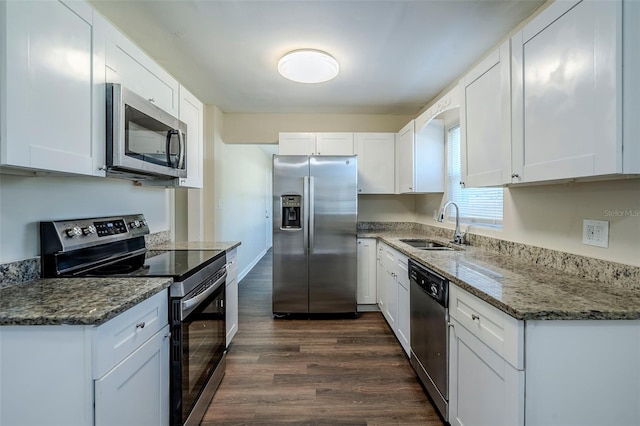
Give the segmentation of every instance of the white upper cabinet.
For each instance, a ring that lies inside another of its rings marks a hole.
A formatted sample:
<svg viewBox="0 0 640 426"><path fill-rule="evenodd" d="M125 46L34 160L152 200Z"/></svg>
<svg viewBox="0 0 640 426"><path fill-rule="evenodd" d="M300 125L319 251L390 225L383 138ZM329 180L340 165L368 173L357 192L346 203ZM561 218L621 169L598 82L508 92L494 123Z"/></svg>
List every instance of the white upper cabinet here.
<svg viewBox="0 0 640 426"><path fill-rule="evenodd" d="M355 133L354 139L355 153L358 157L358 194L393 194L395 191L395 133Z"/></svg>
<svg viewBox="0 0 640 426"><path fill-rule="evenodd" d="M512 38L513 142L512 170L517 177L513 182L535 182L561 179L636 173L640 173L640 114L640 85L638 78L640 63L640 31L637 24L640 20L640 2L634 1L560 1L553 3Z"/></svg>
<svg viewBox="0 0 640 426"><path fill-rule="evenodd" d="M396 193L408 193L415 192L414 170L415 166L415 152L414 148L415 142L415 120L412 120L399 131L396 143L395 150L396 188Z"/></svg>
<svg viewBox="0 0 640 426"><path fill-rule="evenodd" d="M315 133L303 132L281 132L279 135L279 155L312 155L315 150L315 145L316 137Z"/></svg>
<svg viewBox="0 0 640 426"><path fill-rule="evenodd" d="M444 192L444 125L442 120L436 119L429 120L421 130L415 127L417 120L412 120L399 132L396 144L395 159L397 184L396 193L419 193Z"/></svg>
<svg viewBox="0 0 640 426"><path fill-rule="evenodd" d="M168 73L141 49L114 27L108 24L106 43L106 78L109 83L119 83L173 115L179 117L179 82Z"/></svg>
<svg viewBox="0 0 640 426"><path fill-rule="evenodd" d="M496 186L511 183L511 109L510 42L506 41L460 80L460 121L462 185L469 187Z"/></svg>
<svg viewBox="0 0 640 426"><path fill-rule="evenodd" d="M456 109L460 106L458 87L456 86L444 95L430 107L400 130L397 136L395 156L396 178L396 193L419 193L444 192L445 135L444 122L440 117L443 112Z"/></svg>
<svg viewBox="0 0 640 426"><path fill-rule="evenodd" d="M334 132L320 133L298 132L283 132L279 134L279 155L354 155L354 134L349 132Z"/></svg>
<svg viewBox="0 0 640 426"><path fill-rule="evenodd" d="M186 157L187 167L187 178L181 178L178 183L180 187L203 188L203 152L204 136L203 132L204 126L204 104L199 100L185 88L180 85L179 114L179 119L187 124L187 153Z"/></svg>
<svg viewBox="0 0 640 426"><path fill-rule="evenodd" d="M0 56L0 165L19 168L76 174L104 176L104 131L105 101L103 20L88 3L52 1L2 1L0 5L0 31L4 47Z"/></svg>
<svg viewBox="0 0 640 426"><path fill-rule="evenodd" d="M327 133L316 133L316 147L313 155L354 155L354 134L349 132L331 132Z"/></svg>

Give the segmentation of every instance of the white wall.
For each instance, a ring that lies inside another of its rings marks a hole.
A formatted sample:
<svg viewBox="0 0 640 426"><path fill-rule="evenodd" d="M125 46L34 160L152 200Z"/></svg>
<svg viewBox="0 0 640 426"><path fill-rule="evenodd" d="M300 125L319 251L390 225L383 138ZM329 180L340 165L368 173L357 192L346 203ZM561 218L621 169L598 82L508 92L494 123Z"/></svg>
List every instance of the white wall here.
<svg viewBox="0 0 640 426"><path fill-rule="evenodd" d="M230 145L222 144L216 152L216 156L221 154L222 162L222 179L216 182L216 191L218 196L216 206L216 239L222 241L241 241L241 245L238 250L238 262L240 277L244 276L255 263L263 256L267 249L265 209L266 203L266 170L271 168L271 159L262 149L254 145Z"/></svg>
<svg viewBox="0 0 640 426"><path fill-rule="evenodd" d="M414 117L410 115L354 114L267 114L225 113L224 118L224 125L223 138L226 143L255 143L274 144L278 142L278 132L396 132Z"/></svg>
<svg viewBox="0 0 640 426"><path fill-rule="evenodd" d="M169 216L169 190L162 188L136 187L131 181L119 179L87 177L29 177L9 175L0 175L0 264L39 256L39 221L140 213L144 214L148 221L151 232L165 231L170 229Z"/></svg>
<svg viewBox="0 0 640 426"><path fill-rule="evenodd" d="M506 188L504 192L504 227L498 230L474 225L470 232L506 240L640 267L640 178L610 181L574 183ZM601 248L582 244L582 228L584 219L592 219L609 221L609 248ZM434 209L438 209L442 199L441 195L420 196L416 203L417 222L454 229L452 223L442 224L435 221L432 216ZM461 230L467 229L465 224Z"/></svg>
<svg viewBox="0 0 640 426"><path fill-rule="evenodd" d="M415 222L417 218L416 213L416 197L412 195L398 195L373 194L369 195L358 195L358 221L363 222Z"/></svg>

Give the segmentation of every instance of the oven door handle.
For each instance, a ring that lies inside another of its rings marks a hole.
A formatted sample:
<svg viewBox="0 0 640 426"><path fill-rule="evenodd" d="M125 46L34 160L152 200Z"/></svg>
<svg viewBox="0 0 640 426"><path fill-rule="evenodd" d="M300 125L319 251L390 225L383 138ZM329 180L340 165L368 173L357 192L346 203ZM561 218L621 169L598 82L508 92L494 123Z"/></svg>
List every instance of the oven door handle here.
<svg viewBox="0 0 640 426"><path fill-rule="evenodd" d="M225 271L223 275L213 284L209 287L203 292L187 300L182 301L181 305L182 309L182 320L198 305L207 298L214 292L225 282L227 276L226 265L225 267Z"/></svg>

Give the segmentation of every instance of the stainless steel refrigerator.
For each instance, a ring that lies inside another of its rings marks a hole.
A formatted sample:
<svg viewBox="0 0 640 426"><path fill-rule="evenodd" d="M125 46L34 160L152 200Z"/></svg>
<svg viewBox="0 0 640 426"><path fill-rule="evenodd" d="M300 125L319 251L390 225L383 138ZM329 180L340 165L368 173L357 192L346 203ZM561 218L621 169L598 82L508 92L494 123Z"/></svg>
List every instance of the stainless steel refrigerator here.
<svg viewBox="0 0 640 426"><path fill-rule="evenodd" d="M284 156L274 155L273 160L273 288L272 298L274 314L294 314L355 313L357 309L356 299L357 255L356 229L357 225L357 156Z"/></svg>

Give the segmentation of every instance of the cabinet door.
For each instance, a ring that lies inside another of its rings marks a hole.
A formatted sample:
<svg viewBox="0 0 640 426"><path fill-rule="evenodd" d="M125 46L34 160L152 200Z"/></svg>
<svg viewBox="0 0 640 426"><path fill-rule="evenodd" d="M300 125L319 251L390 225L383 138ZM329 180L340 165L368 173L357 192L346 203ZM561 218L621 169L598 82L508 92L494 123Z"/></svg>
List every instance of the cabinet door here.
<svg viewBox="0 0 640 426"><path fill-rule="evenodd" d="M358 272L357 273L357 304L375 304L377 296L376 289L376 238L358 238L357 257Z"/></svg>
<svg viewBox="0 0 640 426"><path fill-rule="evenodd" d="M414 144L414 161L417 166L414 169L414 183L413 192L425 193L430 192L444 192L444 164L446 160L444 150L445 142L444 121L441 119L432 119L421 129L415 127Z"/></svg>
<svg viewBox="0 0 640 426"><path fill-rule="evenodd" d="M283 132L279 134L279 155L312 155L315 151L315 145L316 137L315 133L301 132L295 133Z"/></svg>
<svg viewBox="0 0 640 426"><path fill-rule="evenodd" d="M238 329L238 277L237 254L237 249L234 249L227 252L227 274L225 299L226 323L226 345L229 346Z"/></svg>
<svg viewBox="0 0 640 426"><path fill-rule="evenodd" d="M0 92L2 121L0 163L5 165L50 171L89 175L105 175L99 170L100 162L104 162L104 135L94 134L93 122L97 117L104 121L104 72L100 81L100 70L93 68L100 63L99 56L101 52L100 38L94 34L94 14L90 5L81 2L39 1L10 1L0 3L0 30L4 39ZM105 129L97 122L97 128Z"/></svg>
<svg viewBox="0 0 640 426"><path fill-rule="evenodd" d="M182 178L178 181L180 186L194 188L203 188L203 142L204 108L203 103L182 86L180 86L179 113L179 119L187 124L187 153L186 157L187 167L187 178Z"/></svg>
<svg viewBox="0 0 640 426"><path fill-rule="evenodd" d="M452 326L449 340L450 344L450 353L449 378L450 382L449 397L449 423L455 426L476 425L511 426L524 424L524 371L517 370L456 321L451 319Z"/></svg>
<svg viewBox="0 0 640 426"><path fill-rule="evenodd" d="M506 41L461 80L461 104L460 123L462 179L466 187L496 186L511 182L511 111L510 42Z"/></svg>
<svg viewBox="0 0 640 426"><path fill-rule="evenodd" d="M123 34L113 26L108 26L106 44L106 68L107 82L121 83L128 88L176 117L179 117L179 83L149 56Z"/></svg>
<svg viewBox="0 0 640 426"><path fill-rule="evenodd" d="M409 193L414 192L415 185L414 176L414 154L415 131L414 120L411 120L407 125L400 130L396 144L396 153L395 157L396 169L396 180L397 184L396 193Z"/></svg>
<svg viewBox="0 0 640 426"><path fill-rule="evenodd" d="M399 255L396 264L396 274L398 301L397 305L398 309L396 319L397 328L396 335L407 355L410 356L410 301L409 288L408 265L408 261L405 256Z"/></svg>
<svg viewBox="0 0 640 426"><path fill-rule="evenodd" d="M354 137L355 141L355 152L358 156L358 194L393 194L395 190L395 133L356 133Z"/></svg>
<svg viewBox="0 0 640 426"><path fill-rule="evenodd" d="M314 155L354 155L354 137L353 133L347 133L334 132L330 133L316 133L316 143Z"/></svg>
<svg viewBox="0 0 640 426"><path fill-rule="evenodd" d="M396 328L397 302L396 262L395 251L388 246L384 245L382 262L384 270L383 286L384 296L384 308L383 313L389 325L395 332Z"/></svg>
<svg viewBox="0 0 640 426"><path fill-rule="evenodd" d="M622 90L621 83L621 31L622 1L562 1L553 3L512 38L513 118L513 169L521 182L528 182L581 177L621 172L622 147L620 139Z"/></svg>
<svg viewBox="0 0 640 426"><path fill-rule="evenodd" d="M169 326L167 325L108 373L95 382L95 425L141 426L145 425L152 426L169 424Z"/></svg>
<svg viewBox="0 0 640 426"><path fill-rule="evenodd" d="M385 297L384 287L385 279L385 271L383 261L383 257L384 253L383 244L377 241L376 248L377 253L376 258L376 285L377 301L380 311L384 313Z"/></svg>

